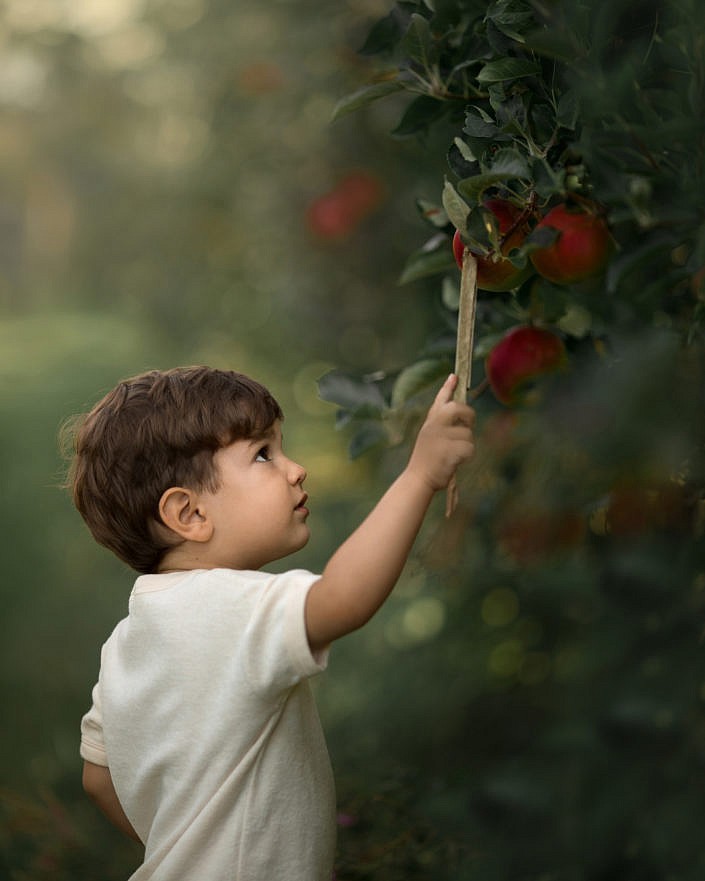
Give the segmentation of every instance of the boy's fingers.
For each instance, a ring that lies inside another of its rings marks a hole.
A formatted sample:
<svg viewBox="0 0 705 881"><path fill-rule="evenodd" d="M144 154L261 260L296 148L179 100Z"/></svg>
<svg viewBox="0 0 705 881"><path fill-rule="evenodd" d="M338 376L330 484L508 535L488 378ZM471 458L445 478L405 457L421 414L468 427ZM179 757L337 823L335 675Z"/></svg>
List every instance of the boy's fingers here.
<svg viewBox="0 0 705 881"><path fill-rule="evenodd" d="M442 405L453 400L453 393L458 381L457 375L451 373L447 378L438 392L434 401L434 405Z"/></svg>

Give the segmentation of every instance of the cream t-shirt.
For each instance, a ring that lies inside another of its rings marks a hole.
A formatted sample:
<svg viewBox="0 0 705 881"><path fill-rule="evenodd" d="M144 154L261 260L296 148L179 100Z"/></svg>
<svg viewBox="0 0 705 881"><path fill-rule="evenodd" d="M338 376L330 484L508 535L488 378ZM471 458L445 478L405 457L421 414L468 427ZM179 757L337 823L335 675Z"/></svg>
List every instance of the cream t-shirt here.
<svg viewBox="0 0 705 881"><path fill-rule="evenodd" d="M88 761L109 767L122 808L146 847L144 862L130 881L331 881L335 842L335 794L329 758L308 679L326 668L327 652L313 657L305 632L304 605L307 592L318 576L300 569L277 575L219 569L138 577L130 599L128 616L120 622L102 649L100 677L93 691L93 705L82 721L81 756Z"/></svg>

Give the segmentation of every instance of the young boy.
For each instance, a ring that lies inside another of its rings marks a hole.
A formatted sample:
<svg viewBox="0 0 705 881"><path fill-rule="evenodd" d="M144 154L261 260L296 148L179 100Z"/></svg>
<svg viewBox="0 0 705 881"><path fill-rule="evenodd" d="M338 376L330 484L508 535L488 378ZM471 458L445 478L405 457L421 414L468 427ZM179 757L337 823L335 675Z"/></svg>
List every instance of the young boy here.
<svg viewBox="0 0 705 881"><path fill-rule="evenodd" d="M440 390L420 430L408 464L358 529L338 548L319 576L300 569L271 575L261 568L303 547L309 539L306 471L283 453L280 406L265 388L239 373L196 367L146 373L121 383L86 415L75 430L71 485L75 503L95 538L139 572L129 603L129 613L105 643L91 709L82 720L83 786L112 822L145 845L145 858L132 881L330 881L334 854L334 791L329 759L307 679L325 669L330 643L364 624L377 611L396 583L434 494L445 487L458 466L472 455L473 409L452 400L457 378L451 374Z"/></svg>

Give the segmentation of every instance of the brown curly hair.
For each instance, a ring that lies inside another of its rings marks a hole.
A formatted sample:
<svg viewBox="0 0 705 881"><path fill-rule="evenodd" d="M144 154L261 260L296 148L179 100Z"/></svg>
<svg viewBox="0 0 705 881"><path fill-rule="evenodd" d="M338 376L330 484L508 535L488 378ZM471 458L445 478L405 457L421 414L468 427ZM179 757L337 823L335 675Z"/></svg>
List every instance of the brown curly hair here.
<svg viewBox="0 0 705 881"><path fill-rule="evenodd" d="M72 459L67 483L75 504L95 539L140 573L155 572L169 544L155 527L160 521L158 507L161 496L170 486L215 490L219 482L212 456L219 449L241 439L257 438L265 434L276 420L283 418L280 406L264 386L242 374L205 367L186 367L165 371L153 370L122 381L89 411L66 424L62 432L64 444L71 447Z"/></svg>

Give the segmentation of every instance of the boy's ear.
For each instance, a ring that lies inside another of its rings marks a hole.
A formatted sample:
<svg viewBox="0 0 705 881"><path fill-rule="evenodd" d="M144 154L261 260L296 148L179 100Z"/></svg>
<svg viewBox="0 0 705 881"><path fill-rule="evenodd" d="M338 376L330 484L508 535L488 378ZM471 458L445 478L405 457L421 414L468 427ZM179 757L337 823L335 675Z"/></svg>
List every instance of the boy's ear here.
<svg viewBox="0 0 705 881"><path fill-rule="evenodd" d="M198 495L191 490L183 487L171 487L164 492L160 500L158 508L162 524L184 540L202 542L208 541L212 534L213 529L210 521L200 509Z"/></svg>

